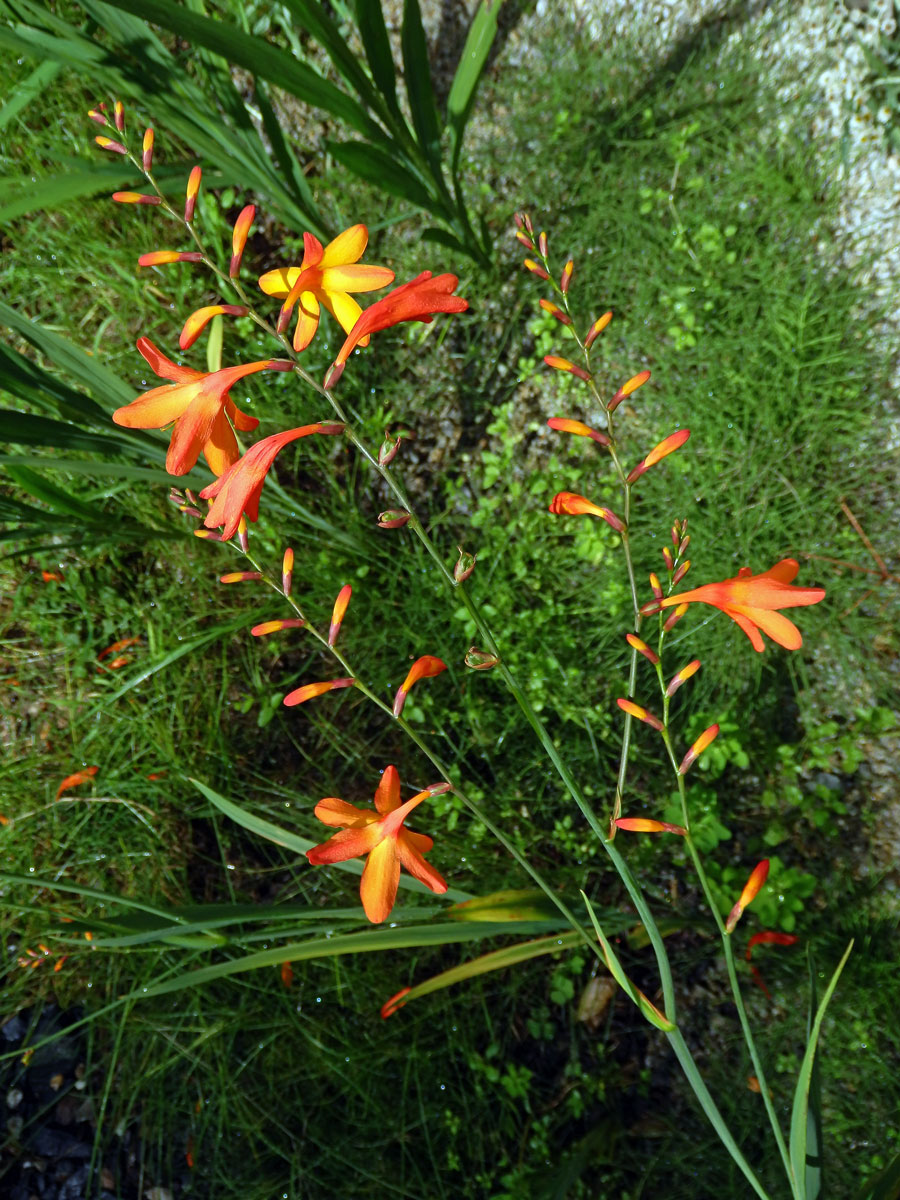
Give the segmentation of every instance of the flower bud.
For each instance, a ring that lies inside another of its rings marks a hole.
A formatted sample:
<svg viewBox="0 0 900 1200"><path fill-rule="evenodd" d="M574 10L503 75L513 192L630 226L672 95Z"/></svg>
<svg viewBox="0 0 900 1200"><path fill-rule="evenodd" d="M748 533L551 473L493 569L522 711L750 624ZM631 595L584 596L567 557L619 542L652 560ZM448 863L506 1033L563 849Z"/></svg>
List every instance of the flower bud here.
<svg viewBox="0 0 900 1200"><path fill-rule="evenodd" d="M453 576L456 584L460 584L469 578L473 572L477 558L477 556L469 553L458 547L460 557L454 567Z"/></svg>
<svg viewBox="0 0 900 1200"><path fill-rule="evenodd" d="M662 722L645 708L630 700L619 698L616 702L622 711L631 716L648 724L659 732L663 732L664 728Z"/></svg>
<svg viewBox="0 0 900 1200"><path fill-rule="evenodd" d="M610 440L608 436L591 428L582 422L566 418L552 418L547 421L548 426L554 430L590 438L602 446L610 446Z"/></svg>
<svg viewBox="0 0 900 1200"><path fill-rule="evenodd" d="M261 580L262 576L261 572L255 571L248 571L246 572L233 572L221 576L219 582L226 584Z"/></svg>
<svg viewBox="0 0 900 1200"><path fill-rule="evenodd" d="M521 232L517 232L515 236L518 241L529 250L533 249L533 242L528 236Z"/></svg>
<svg viewBox="0 0 900 1200"><path fill-rule="evenodd" d="M626 482L630 484L634 482L647 470L658 462L681 447L690 438L690 430L682 429L670 435L654 447L641 463L634 467L627 477Z"/></svg>
<svg viewBox="0 0 900 1200"><path fill-rule="evenodd" d="M608 406L608 411L611 412L615 410L621 402L649 380L651 373L648 369L634 376L621 386L612 398Z"/></svg>
<svg viewBox="0 0 900 1200"><path fill-rule="evenodd" d="M127 155L127 150L125 146L118 142L104 136L96 136L95 141L101 148L110 152L117 153L123 155Z"/></svg>
<svg viewBox="0 0 900 1200"><path fill-rule="evenodd" d="M88 115L90 119L102 125L107 125L107 117L104 111L106 107L105 102L100 102L95 109L89 110Z"/></svg>
<svg viewBox="0 0 900 1200"><path fill-rule="evenodd" d="M154 130L151 128L147 128L143 136L142 149L142 164L145 172L150 172L152 168L154 139Z"/></svg>
<svg viewBox="0 0 900 1200"><path fill-rule="evenodd" d="M705 730L686 753L678 769L678 775L685 775L693 764L715 739L719 735L720 727L717 723Z"/></svg>
<svg viewBox="0 0 900 1200"><path fill-rule="evenodd" d="M344 584L337 597L333 609L328 638L328 646L333 647L337 639L352 593L352 587Z"/></svg>
<svg viewBox="0 0 900 1200"><path fill-rule="evenodd" d="M378 527L388 529L396 529L405 526L411 518L411 514L405 510L393 509L380 512L377 523Z"/></svg>
<svg viewBox="0 0 900 1200"><path fill-rule="evenodd" d="M680 670L673 676L668 685L665 692L666 696L670 698L689 678L693 676L700 667L700 660L694 660Z"/></svg>
<svg viewBox="0 0 900 1200"><path fill-rule="evenodd" d="M671 630L678 621L684 616L688 609L689 605L685 602L676 606L664 623L663 629L667 631Z"/></svg>
<svg viewBox="0 0 900 1200"><path fill-rule="evenodd" d="M684 577L690 568L691 564L690 560L685 560L675 571L672 577L672 586L677 585Z"/></svg>
<svg viewBox="0 0 900 1200"><path fill-rule="evenodd" d="M662 548L662 555L666 564L667 572L671 573L674 569L674 559L671 550L667 546Z"/></svg>
<svg viewBox="0 0 900 1200"><path fill-rule="evenodd" d="M663 599L664 593L658 577L655 573L650 573L649 578L650 584L655 600L659 600Z"/></svg>
<svg viewBox="0 0 900 1200"><path fill-rule="evenodd" d="M481 650L472 645L465 655L465 665L473 670L488 670L499 664L500 660L495 654Z"/></svg>
<svg viewBox="0 0 900 1200"><path fill-rule="evenodd" d="M119 203L154 206L160 205L161 201L159 197L152 195L143 194L134 192L117 192L112 194L112 200Z"/></svg>
<svg viewBox="0 0 900 1200"><path fill-rule="evenodd" d="M592 377L588 371L566 359L553 355L546 355L544 359L545 364L555 369L572 374L583 381L589 382Z"/></svg>
<svg viewBox="0 0 900 1200"><path fill-rule="evenodd" d="M570 259L566 263L563 269L560 280L560 289L563 294L567 294L574 272L574 261Z"/></svg>
<svg viewBox="0 0 900 1200"><path fill-rule="evenodd" d="M138 267L146 267L164 265L179 262L203 262L203 254L199 252L180 252L165 250L149 253L139 256Z"/></svg>
<svg viewBox="0 0 900 1200"><path fill-rule="evenodd" d="M124 106L122 102L117 99L114 104L114 121L116 128L119 132L123 131L125 127Z"/></svg>
<svg viewBox="0 0 900 1200"><path fill-rule="evenodd" d="M629 632L626 636L626 640L631 647L646 658L653 665L658 664L660 660L657 654L641 639L636 635Z"/></svg>
<svg viewBox="0 0 900 1200"><path fill-rule="evenodd" d="M196 165L191 169L186 189L186 200L184 214L184 220L189 224L193 219L196 201L200 186L202 177L202 170L200 166Z"/></svg>
<svg viewBox="0 0 900 1200"><path fill-rule="evenodd" d="M238 274L243 253L256 210L255 205L246 205L239 215L234 225L232 241L233 252L229 268L229 276L234 279Z"/></svg>
<svg viewBox="0 0 900 1200"><path fill-rule="evenodd" d="M530 258L526 258L524 261L524 266L532 273L543 280L549 280L549 275L545 269Z"/></svg>
<svg viewBox="0 0 900 1200"><path fill-rule="evenodd" d="M286 598L290 596L292 587L292 577L294 562L294 553L291 548L287 548L284 553L282 568L282 591Z"/></svg>
<svg viewBox="0 0 900 1200"><path fill-rule="evenodd" d="M249 539L247 522L245 516L242 514L239 521L237 532L238 543L242 552L247 555L249 548Z"/></svg>
<svg viewBox="0 0 900 1200"><path fill-rule="evenodd" d="M541 298L539 302L541 308L564 325L571 326L572 322L571 318L556 304L548 300Z"/></svg>
<svg viewBox="0 0 900 1200"><path fill-rule="evenodd" d="M542 231L539 235L537 244L540 253L543 258L546 259L548 255L548 241L546 233Z"/></svg>
<svg viewBox="0 0 900 1200"><path fill-rule="evenodd" d="M585 338L585 349L589 348L598 335L604 330L611 320L613 315L611 311L607 311L592 324Z"/></svg>

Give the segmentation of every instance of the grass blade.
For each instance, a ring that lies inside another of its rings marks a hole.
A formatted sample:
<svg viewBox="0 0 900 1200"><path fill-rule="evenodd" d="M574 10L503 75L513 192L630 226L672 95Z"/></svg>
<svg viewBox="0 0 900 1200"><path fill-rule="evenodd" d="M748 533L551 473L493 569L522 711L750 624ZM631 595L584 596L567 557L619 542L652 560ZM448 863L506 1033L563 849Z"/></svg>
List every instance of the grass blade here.
<svg viewBox="0 0 900 1200"><path fill-rule="evenodd" d="M420 179L398 160L395 149L388 143L382 142L377 145L363 141L336 142L328 141L325 146L336 160L363 180L376 186L427 211L444 213L444 208L429 192Z"/></svg>
<svg viewBox="0 0 900 1200"><path fill-rule="evenodd" d="M824 1148L822 1124L822 1097L820 1062L816 1056L813 1061L810 1083L809 1108L807 1122L807 1146L805 1176L806 1196L808 1200L818 1200L823 1190L823 1152ZM812 1035L814 1016L818 1006L816 974L811 947L809 947L807 957L810 988L807 1023L807 1041Z"/></svg>
<svg viewBox="0 0 900 1200"><path fill-rule="evenodd" d="M871 1180L866 1182L858 1192L854 1194L853 1200L900 1200L900 1153L897 1154L880 1173Z"/></svg>
<svg viewBox="0 0 900 1200"><path fill-rule="evenodd" d="M13 96L0 108L0 129L4 128L12 120L35 99L39 97L55 78L60 69L60 65L52 61L43 61L28 78L19 83Z"/></svg>
<svg viewBox="0 0 900 1200"><path fill-rule="evenodd" d="M630 997L647 1021L662 1031L668 1033L674 1032L677 1028L649 999L644 993L634 985L625 972L601 928L592 904L583 890L581 893L595 931L603 949L603 957L610 972L623 991Z"/></svg>
<svg viewBox="0 0 900 1200"><path fill-rule="evenodd" d="M806 1183L809 1096L814 1059L823 1019L841 973L850 955L853 945L851 940L832 976L815 1016L797 1081L792 1111L790 1134L790 1157L799 1200L807 1200Z"/></svg>
<svg viewBox="0 0 900 1200"><path fill-rule="evenodd" d="M408 128L401 112L396 93L396 72L381 5L372 3L368 0L355 0L356 22L375 84L395 119L404 130Z"/></svg>

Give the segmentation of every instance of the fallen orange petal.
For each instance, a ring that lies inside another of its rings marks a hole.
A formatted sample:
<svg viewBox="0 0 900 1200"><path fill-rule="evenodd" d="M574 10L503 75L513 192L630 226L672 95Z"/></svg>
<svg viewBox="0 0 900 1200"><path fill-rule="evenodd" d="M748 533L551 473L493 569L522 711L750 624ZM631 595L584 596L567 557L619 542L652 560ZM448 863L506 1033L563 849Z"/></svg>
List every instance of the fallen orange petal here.
<svg viewBox="0 0 900 1200"><path fill-rule="evenodd" d="M99 766L91 766L75 773L64 778L60 785L56 794L56 799L59 799L63 792L86 782L97 774Z"/></svg>

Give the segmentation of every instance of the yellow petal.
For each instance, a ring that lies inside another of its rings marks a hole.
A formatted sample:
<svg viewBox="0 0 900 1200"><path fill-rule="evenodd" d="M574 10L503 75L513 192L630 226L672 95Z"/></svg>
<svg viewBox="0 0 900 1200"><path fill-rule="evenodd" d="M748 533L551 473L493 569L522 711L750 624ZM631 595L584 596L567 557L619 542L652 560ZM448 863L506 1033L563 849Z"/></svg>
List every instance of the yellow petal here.
<svg viewBox="0 0 900 1200"><path fill-rule="evenodd" d="M298 318L293 340L294 351L301 352L307 348L316 333L319 321L319 304L315 295L310 292L302 292L298 306Z"/></svg>
<svg viewBox="0 0 900 1200"><path fill-rule="evenodd" d="M365 251L368 239L368 232L366 226L362 224L357 224L344 231L325 247L321 260L317 264L321 269L354 263L360 258Z"/></svg>
<svg viewBox="0 0 900 1200"><path fill-rule="evenodd" d="M189 406L200 386L197 382L188 384L164 385L153 389L136 398L131 404L116 410L113 414L113 421L118 425L131 428L162 428L181 416Z"/></svg>
<svg viewBox="0 0 900 1200"><path fill-rule="evenodd" d="M322 299L329 311L340 324L347 334L352 329L362 312L361 306L349 295L344 291L328 292L323 291ZM365 342L361 339L359 344L364 345L369 341L366 337Z"/></svg>
<svg viewBox="0 0 900 1200"><path fill-rule="evenodd" d="M258 279L258 285L264 293L280 298L286 297L300 273L300 267L280 268L266 273Z"/></svg>
<svg viewBox="0 0 900 1200"><path fill-rule="evenodd" d="M394 272L389 269L373 265L349 265L329 268L322 272L322 289L330 292L340 291L345 292L367 292L387 286L395 280Z"/></svg>

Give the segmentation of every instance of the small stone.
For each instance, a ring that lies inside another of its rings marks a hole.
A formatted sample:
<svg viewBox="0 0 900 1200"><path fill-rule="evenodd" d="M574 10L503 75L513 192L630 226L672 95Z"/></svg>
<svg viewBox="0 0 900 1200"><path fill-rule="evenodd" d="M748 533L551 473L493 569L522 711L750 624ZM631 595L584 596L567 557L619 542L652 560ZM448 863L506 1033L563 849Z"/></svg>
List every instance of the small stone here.
<svg viewBox="0 0 900 1200"><path fill-rule="evenodd" d="M6 1103L8 1108L15 1109L21 1102L23 1098L23 1094L21 1090L17 1088L12 1088L7 1092Z"/></svg>

